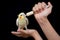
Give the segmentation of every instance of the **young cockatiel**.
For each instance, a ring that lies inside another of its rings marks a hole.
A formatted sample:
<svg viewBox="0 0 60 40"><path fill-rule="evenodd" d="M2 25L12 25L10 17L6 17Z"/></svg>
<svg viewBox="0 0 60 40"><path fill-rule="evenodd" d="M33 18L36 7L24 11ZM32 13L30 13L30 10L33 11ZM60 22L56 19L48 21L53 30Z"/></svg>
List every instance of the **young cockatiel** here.
<svg viewBox="0 0 60 40"><path fill-rule="evenodd" d="M28 26L29 22L25 14L24 13L20 13L18 16L18 18L16 20L16 26L17 24L18 28L23 29L23 28L27 29L27 24Z"/></svg>

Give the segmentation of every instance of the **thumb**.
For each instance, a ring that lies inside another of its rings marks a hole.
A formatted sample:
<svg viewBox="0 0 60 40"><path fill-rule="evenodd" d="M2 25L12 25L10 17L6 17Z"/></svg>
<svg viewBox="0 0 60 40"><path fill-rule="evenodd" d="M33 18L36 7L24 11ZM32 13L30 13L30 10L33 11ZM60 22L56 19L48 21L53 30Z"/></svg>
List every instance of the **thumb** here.
<svg viewBox="0 0 60 40"><path fill-rule="evenodd" d="M48 6L51 11L53 7L51 3L49 2L48 1Z"/></svg>

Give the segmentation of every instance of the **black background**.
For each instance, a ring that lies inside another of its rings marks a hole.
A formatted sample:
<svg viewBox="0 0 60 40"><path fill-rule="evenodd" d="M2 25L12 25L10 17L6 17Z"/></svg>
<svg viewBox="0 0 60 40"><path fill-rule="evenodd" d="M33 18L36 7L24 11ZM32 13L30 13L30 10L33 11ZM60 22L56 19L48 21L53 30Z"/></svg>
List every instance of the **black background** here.
<svg viewBox="0 0 60 40"><path fill-rule="evenodd" d="M9 0L11 1L5 1L7 2L3 3L5 5L3 6L7 8L2 10L7 10L7 13L3 13L2 15L2 19L1 24L4 24L0 26L2 26L1 30L2 28L1 33L2 31L2 39L4 39L4 38L8 40L33 40L33 38L32 37L26 38L20 38L15 36L11 34L11 31L16 31L17 30L16 21L17 15L21 12L27 13L27 12L31 11L33 6L39 2L43 2L43 1L47 3L49 1L52 3L53 7L52 13L48 16L48 18L50 22L58 34L60 35L60 24L59 26L60 22L60 19L59 14L60 14L59 10L60 12L59 8L60 10L59 6L60 8L59 1L58 0L54 1L56 0L21 0L17 1L19 0L13 1ZM34 15L31 16L26 18L30 19L29 20L29 24L30 23L28 26L29 29L36 29L42 37L44 40L48 40L47 39L44 34L43 31L42 31L34 17ZM2 23L3 20L4 23Z"/></svg>

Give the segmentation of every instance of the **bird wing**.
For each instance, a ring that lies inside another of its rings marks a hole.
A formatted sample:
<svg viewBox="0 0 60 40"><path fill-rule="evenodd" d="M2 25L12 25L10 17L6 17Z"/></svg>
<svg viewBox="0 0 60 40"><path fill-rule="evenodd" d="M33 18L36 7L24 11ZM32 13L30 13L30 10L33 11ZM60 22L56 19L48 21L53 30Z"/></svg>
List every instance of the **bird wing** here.
<svg viewBox="0 0 60 40"><path fill-rule="evenodd" d="M18 17L16 20L16 24L18 27Z"/></svg>
<svg viewBox="0 0 60 40"><path fill-rule="evenodd" d="M29 22L27 18L26 19L27 26L29 23Z"/></svg>

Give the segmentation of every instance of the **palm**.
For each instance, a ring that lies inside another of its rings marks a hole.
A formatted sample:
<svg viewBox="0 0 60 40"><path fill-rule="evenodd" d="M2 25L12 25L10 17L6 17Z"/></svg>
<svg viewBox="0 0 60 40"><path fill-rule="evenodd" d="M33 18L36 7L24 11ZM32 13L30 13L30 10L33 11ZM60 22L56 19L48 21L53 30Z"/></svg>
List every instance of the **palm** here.
<svg viewBox="0 0 60 40"><path fill-rule="evenodd" d="M36 32L36 30L30 29L25 30L21 29L20 28L18 32L18 29L17 32L12 32L12 34L14 34L16 36L26 38L33 35L34 32Z"/></svg>

